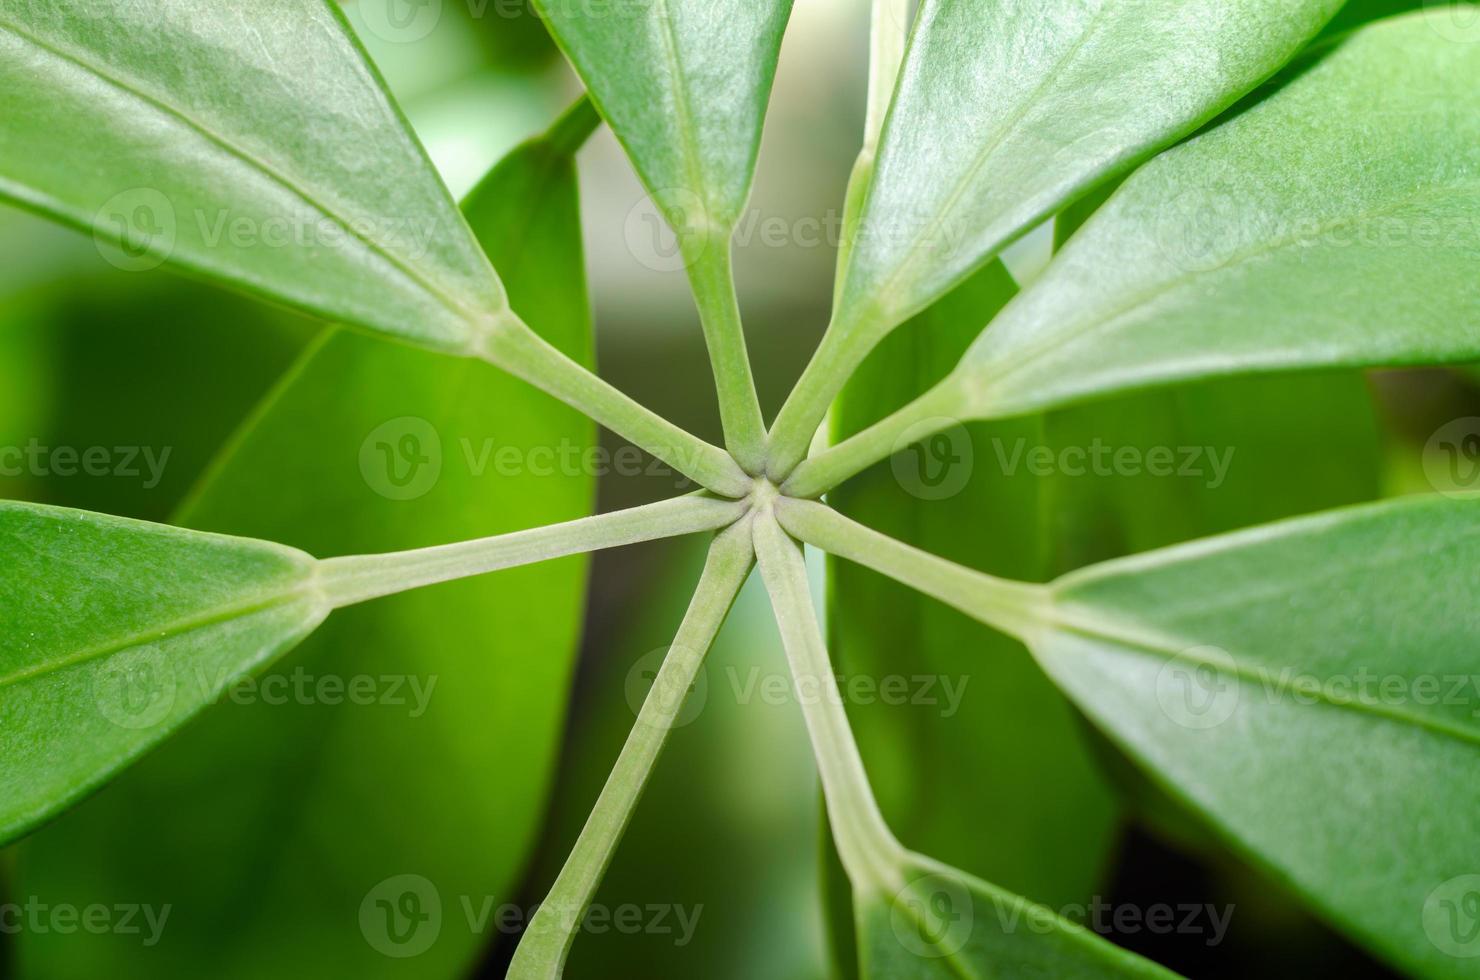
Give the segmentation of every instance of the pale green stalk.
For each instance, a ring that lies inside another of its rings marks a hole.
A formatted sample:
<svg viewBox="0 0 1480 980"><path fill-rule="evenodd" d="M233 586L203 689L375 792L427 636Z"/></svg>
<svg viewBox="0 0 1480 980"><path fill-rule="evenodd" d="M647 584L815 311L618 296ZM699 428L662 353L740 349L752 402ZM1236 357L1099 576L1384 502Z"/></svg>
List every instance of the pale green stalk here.
<svg viewBox="0 0 1480 980"><path fill-rule="evenodd" d="M554 396L709 489L724 496L739 498L749 493L753 481L725 451L698 438L642 406L563 354L533 331L511 312L507 312L485 332L480 355L491 363Z"/></svg>
<svg viewBox="0 0 1480 980"><path fill-rule="evenodd" d="M715 233L698 243L688 267L689 282L699 311L714 376L726 447L744 470L757 475L764 471L766 433L747 350L733 276L733 260L728 236Z"/></svg>
<svg viewBox="0 0 1480 980"><path fill-rule="evenodd" d="M881 421L800 464L783 483L782 490L787 496L801 498L818 497L869 466L905 448L908 443L917 442L971 417L965 409L965 401L948 379Z"/></svg>
<svg viewBox="0 0 1480 980"><path fill-rule="evenodd" d="M810 501L779 498L774 507L777 521L787 532L833 556L861 564L951 606L972 617L1019 639L1025 639L1043 622L1048 599L1045 587L1002 579L961 566L895 540L855 522L824 505Z"/></svg>
<svg viewBox="0 0 1480 980"><path fill-rule="evenodd" d="M860 231L858 224L873 177L877 150L905 54L909 28L911 0L874 0L871 12L871 46L864 142L850 177L846 194L834 294L839 296L856 236ZM831 404L872 347L874 343L845 342L844 331L836 322L830 323L819 348L779 414L769 436L767 452L767 475L775 482L783 481L804 457Z"/></svg>
<svg viewBox="0 0 1480 980"><path fill-rule="evenodd" d="M763 507L754 520L755 549L798 690L816 692L816 696L802 699L804 715L822 782L829 819L840 859L856 891L892 895L904 884L901 867L907 854L886 825L870 787L863 762L850 727L811 598L804 558L800 547L781 528L768 508Z"/></svg>
<svg viewBox="0 0 1480 980"><path fill-rule="evenodd" d="M640 507L549 526L448 545L387 554L333 558L318 562L318 581L327 599L337 608L425 586L580 553L662 538L722 528L742 518L749 504L745 501L721 500L699 493Z"/></svg>
<svg viewBox="0 0 1480 980"><path fill-rule="evenodd" d="M704 658L754 564L749 517L733 525L715 539L692 602L615 765L568 859L520 942L509 971L510 980L553 980L560 977L580 924L631 817Z"/></svg>

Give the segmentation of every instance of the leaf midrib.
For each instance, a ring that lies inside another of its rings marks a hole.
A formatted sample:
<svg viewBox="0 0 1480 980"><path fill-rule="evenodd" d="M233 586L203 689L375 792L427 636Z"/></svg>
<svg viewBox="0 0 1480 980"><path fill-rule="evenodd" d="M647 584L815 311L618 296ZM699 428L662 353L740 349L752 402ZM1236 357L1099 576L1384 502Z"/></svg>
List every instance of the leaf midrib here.
<svg viewBox="0 0 1480 980"><path fill-rule="evenodd" d="M170 117L289 192L344 231L348 238L359 241L370 253L378 257L444 307L463 320L472 321L477 318L472 310L384 246L361 232L357 227L270 164L192 116L184 109L147 92L140 81L115 74L80 54L49 42L0 17L0 28L44 53L67 63L130 96L159 113Z"/></svg>
<svg viewBox="0 0 1480 980"><path fill-rule="evenodd" d="M195 615L183 617L155 628L107 642L68 656L43 662L0 677L0 691L17 686L137 647L162 643L235 619L285 606L314 595L312 573L306 573L302 579L283 591L258 594L234 603L227 603Z"/></svg>
<svg viewBox="0 0 1480 980"><path fill-rule="evenodd" d="M1074 329L1053 335L1025 348L1022 354L1009 360L1007 369L987 376L993 387L999 387L1047 354L1068 348L1101 329L1108 329L1135 315L1152 302L1186 289L1209 277L1217 277L1257 259L1286 250L1302 242L1397 211L1430 197L1480 186L1480 178L1428 185L1378 206L1364 209L1322 222L1313 228L1280 236L1233 253L1228 259L1214 268L1190 270L1137 292L1104 315L1086 320ZM982 341L986 344L991 335L990 326Z"/></svg>
<svg viewBox="0 0 1480 980"><path fill-rule="evenodd" d="M1480 748L1480 732L1468 729L1451 722L1380 704L1375 705L1357 699L1343 700L1333 699L1322 685L1304 684L1298 677L1286 682L1260 669L1247 668L1230 654L1226 662L1197 655L1195 645L1167 636L1141 631L1132 626L1096 616L1090 610L1079 610L1078 615L1055 605L1047 623L1050 628L1091 640L1105 642L1166 660L1176 659L1207 667L1244 685L1264 691L1272 680L1293 693L1311 696L1328 707L1346 710L1412 726Z"/></svg>

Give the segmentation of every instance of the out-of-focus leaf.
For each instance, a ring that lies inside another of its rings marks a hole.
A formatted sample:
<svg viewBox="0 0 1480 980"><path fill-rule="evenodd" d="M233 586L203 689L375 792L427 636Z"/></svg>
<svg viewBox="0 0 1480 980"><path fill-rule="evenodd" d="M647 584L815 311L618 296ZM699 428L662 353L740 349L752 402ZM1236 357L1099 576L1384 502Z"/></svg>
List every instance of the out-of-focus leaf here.
<svg viewBox="0 0 1480 980"><path fill-rule="evenodd" d="M175 906L164 939L148 949L129 936L23 935L22 963L38 977L103 971L121 977L260 976L271 972L423 977L463 975L494 926L464 913L508 902L543 812L581 620L586 563L570 558L395 597L341 612L287 669L226 697L228 701L98 799L27 844L20 864L26 889L59 900L150 900ZM590 510L595 470L590 422L489 366L335 331L300 363L220 462L185 513L190 524L277 536L323 554L378 552L478 537L581 517ZM466 209L494 258L515 272L515 308L569 356L589 364L592 352L571 148L539 139L514 152L470 195Z"/></svg>
<svg viewBox="0 0 1480 980"><path fill-rule="evenodd" d="M0 842L9 842L91 791L169 735L218 696L228 681L268 662L303 639L321 623L331 607L314 583L314 559L291 548L42 505L0 502L0 635L7 637L0 672Z"/></svg>
<svg viewBox="0 0 1480 980"><path fill-rule="evenodd" d="M93 234L115 265L142 270L169 263L337 321L359 324L445 350L469 350L481 321L497 315L506 303L498 279L404 121L343 23L336 4L322 0L264 0L247 5L217 0L92 0L89 4L3 0L0 17L0 195Z"/></svg>

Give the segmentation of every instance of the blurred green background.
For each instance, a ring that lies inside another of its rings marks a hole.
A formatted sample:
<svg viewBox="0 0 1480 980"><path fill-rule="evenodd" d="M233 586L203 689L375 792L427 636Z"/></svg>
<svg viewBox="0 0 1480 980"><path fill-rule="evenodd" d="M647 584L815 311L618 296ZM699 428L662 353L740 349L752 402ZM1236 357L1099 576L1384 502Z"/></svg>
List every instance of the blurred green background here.
<svg viewBox="0 0 1480 980"><path fill-rule="evenodd" d="M0 447L138 447L137 475L64 473L68 466L27 465L0 470L0 496L166 521L215 454L320 328L317 324L163 272L129 274L109 266L90 240L17 211L0 209ZM782 675L786 668L766 604L753 581L735 610L704 672L709 688L691 723L677 730L599 896L599 903L678 904L699 916L689 942L668 934L587 934L578 939L569 970L573 977L810 978L832 972L818 882L827 857L808 746L797 705L735 697L747 678ZM737 276L764 407L774 413L827 321L839 210L861 125L867 6L857 0L799 0L785 45L751 209L738 234ZM1131 805L1096 893L1114 903L1234 906L1229 936L1214 949L1202 935L1111 934L1112 938L1193 977L1354 977L1387 975L1160 801L1087 729L1083 734ZM513 4L448 3L425 36L389 38L351 4L351 18L455 194L462 195L505 151L546 126L580 90L535 20ZM1450 421L1480 414L1480 375L1428 370L1328 381L1368 393L1356 417L1320 410L1309 378L1259 381L1264 418L1252 427L1280 443L1278 455L1236 443L1231 494L1261 499L1229 512L1270 518L1302 512L1321 485L1353 499L1432 489L1423 453L1433 434ZM671 638L703 555L690 540L599 555L592 564L585 630L551 804L516 891L499 899L528 907L538 902L578 830L634 717L633 678ZM601 372L635 398L713 441L720 430L702 340L682 271L666 270L641 213L644 195L611 134L601 131L579 156L584 230ZM606 511L674 494L671 475L605 476L598 503ZM986 754L956 744L956 753L905 761L938 784L971 783L960 759ZM1014 247L1007 264L1020 279L1030 278L1050 248L1051 228ZM500 977L517 936L489 930L478 975ZM1095 415L1105 439L1154 409L1128 399ZM1135 547L1135 534L1079 539L1084 560ZM1370 464L1346 470L1354 437L1381 448ZM16 975L11 936L0 934L0 976ZM1149 489L1099 485L1080 492L1133 495ZM942 806L937 799L902 799L889 806ZM1160 537L1177 540L1179 524L1169 519ZM1204 505L1216 525L1223 496ZM1387 6L1357 2L1349 17ZM282 494L312 494L312 486L283 486Z"/></svg>

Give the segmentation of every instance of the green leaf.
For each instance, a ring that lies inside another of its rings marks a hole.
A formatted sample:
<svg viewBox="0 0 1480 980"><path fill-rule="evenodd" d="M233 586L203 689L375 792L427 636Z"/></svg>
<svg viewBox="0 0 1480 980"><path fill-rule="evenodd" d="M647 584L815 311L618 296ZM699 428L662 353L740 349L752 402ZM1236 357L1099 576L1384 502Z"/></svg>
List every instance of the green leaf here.
<svg viewBox="0 0 1480 980"><path fill-rule="evenodd" d="M1101 565L1062 579L1053 589L1052 625L1030 640L1044 668L1124 748L1243 849L1366 944L1404 968L1426 977L1470 977L1477 947L1451 916L1476 886L1474 813L1480 808L1480 725L1476 721L1480 667L1473 642L1480 624L1473 598L1474 541L1480 533L1480 508L1474 501L1422 498L1326 514Z"/></svg>
<svg viewBox="0 0 1480 980"><path fill-rule="evenodd" d="M788 531L833 554L871 566L1026 641L1054 680L1164 788L1362 943L1417 976L1470 977L1478 947L1470 913L1477 884L1474 815L1480 804L1480 663L1473 640L1480 622L1473 596L1474 541L1480 537L1480 501L1418 496L1289 521L1090 567L1042 588L993 578L902 545L812 502L781 500L776 513Z"/></svg>
<svg viewBox="0 0 1480 980"><path fill-rule="evenodd" d="M1434 25L1449 13L1436 11L1385 21L1357 32L1278 91L1224 124L1153 161L1131 178L1073 239L1040 279L1003 312L963 361L956 384L973 415L1009 415L1120 390L1219 374L1332 366L1444 362L1480 356L1468 283L1480 242L1480 104L1472 95L1480 76L1480 46L1449 41Z"/></svg>
<svg viewBox="0 0 1480 980"><path fill-rule="evenodd" d="M1145 165L1076 233L1043 274L1000 313L947 380L884 422L801 466L787 479L788 494L817 495L890 451L899 433L931 417L1003 418L1131 390L1214 376L1322 368L1463 361L1480 357L1470 273L1480 249L1480 104L1472 95L1480 74L1480 45L1454 41L1448 8L1378 22L1353 34L1223 124Z"/></svg>
<svg viewBox="0 0 1480 980"><path fill-rule="evenodd" d="M1098 0L1075 4L983 3L978 0L926 0L919 13L848 256L831 325L816 355L773 426L769 472L776 481L789 477L848 372L893 328L940 297L1001 250L1098 183L1121 175L1152 154L1193 132L1283 66L1341 6L1341 0Z"/></svg>
<svg viewBox="0 0 1480 980"><path fill-rule="evenodd" d="M0 195L93 234L107 259L128 269L148 269L169 261L184 269L334 320L358 324L444 350L469 351L481 329L506 307L502 287L432 167L345 26L336 4L317 0L265 0L250 5L214 0L186 4L157 0L100 0L90 4L16 2L0 5Z"/></svg>
<svg viewBox="0 0 1480 980"><path fill-rule="evenodd" d="M1030 4L986 5L970 0L929 0L923 5L890 113L836 319L841 328L883 332L932 302L1006 245L1084 191L1194 130L1283 65L1341 5L1339 0L1152 0L1108 0L1064 6Z"/></svg>
<svg viewBox="0 0 1480 980"><path fill-rule="evenodd" d="M682 236L686 228L701 240L725 243L747 200L781 41L792 5L791 0L653 0L636 3L588 4L549 0L534 0L548 27L586 84L590 96L630 156L645 186Z"/></svg>
<svg viewBox="0 0 1480 980"><path fill-rule="evenodd" d="M1176 975L1149 961L1117 947L1052 911L929 858L910 854L901 868L903 885L891 893L866 893L858 897L855 911L861 975L866 980L930 980L967 977L1051 977L1055 980L1101 980L1105 978L1148 978L1168 980Z"/></svg>
<svg viewBox="0 0 1480 980"><path fill-rule="evenodd" d="M628 153L659 211L675 232L699 310L714 370L727 446L749 473L761 471L766 432L750 368L733 282L730 239L748 197L782 37L793 0L672 0L594 5L554 0L535 0L552 33L584 81L592 99Z"/></svg>
<svg viewBox="0 0 1480 980"><path fill-rule="evenodd" d="M856 734L888 823L913 846L1016 892L1055 906L1087 899L1100 883L1118 830L1116 806L1084 743L1079 720L1020 643L873 572L843 561L829 562L830 647L847 689L866 692L848 705ZM954 426L922 445L910 446L828 494L828 504L854 519L922 548L985 571L1022 579L1042 579L1047 558L1038 531L1048 481L1030 472L1021 458L1026 446L1040 444L1036 422L1011 421ZM1001 262L994 262L881 342L843 391L832 416L837 436L848 436L906 402L947 373L976 334L973 325L991 317L1017 290Z"/></svg>
<svg viewBox="0 0 1480 980"><path fill-rule="evenodd" d="M343 683L374 677L378 697L398 683L396 705L313 698L270 703L271 677L246 690L265 693L217 709L91 804L26 844L23 887L58 901L159 895L176 905L166 941L150 949L118 936L25 936L24 957L53 974L105 970L120 977L262 976L272 972L426 977L463 975L489 939L466 924L456 895L510 902L540 825L559 744L582 619L587 562L572 557L343 610L274 677ZM221 461L185 513L190 524L297 542L317 554L361 554L472 538L578 518L593 508L595 428L578 414L484 363L451 358L336 331L298 365ZM573 153L585 133L568 127L512 152L470 195L464 208L494 259L509 270L514 308L566 354L589 366L594 339L585 288ZM441 896L441 925L398 946L371 904L400 880L406 893ZM129 855L112 853L121 827L130 833ZM256 912L246 920L235 917L245 900ZM222 878L243 884L223 892L215 883Z"/></svg>
<svg viewBox="0 0 1480 980"><path fill-rule="evenodd" d="M227 681L270 661L305 638L324 618L331 607L313 579L313 558L289 548L71 510L0 501L0 634L7 638L0 662L3 720L0 731L0 841L11 841L98 787L220 695Z"/></svg>

